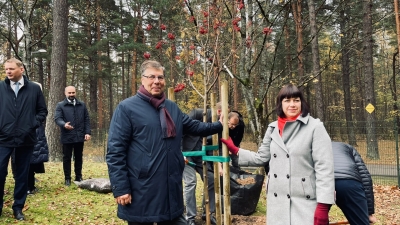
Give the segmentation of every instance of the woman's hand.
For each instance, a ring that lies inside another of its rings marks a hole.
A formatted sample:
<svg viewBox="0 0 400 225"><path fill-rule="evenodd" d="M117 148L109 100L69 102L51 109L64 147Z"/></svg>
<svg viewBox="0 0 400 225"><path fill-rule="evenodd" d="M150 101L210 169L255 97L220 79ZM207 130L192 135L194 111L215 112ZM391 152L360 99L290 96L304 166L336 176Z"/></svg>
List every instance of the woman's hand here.
<svg viewBox="0 0 400 225"><path fill-rule="evenodd" d="M329 222L329 211L331 206L330 204L318 203L317 204L317 205L314 216L314 225L327 225Z"/></svg>
<svg viewBox="0 0 400 225"><path fill-rule="evenodd" d="M229 136L229 139L224 139L222 138L220 139L222 143L223 142L226 145L228 149L231 154L238 155L239 148L236 146L234 144L231 138Z"/></svg>

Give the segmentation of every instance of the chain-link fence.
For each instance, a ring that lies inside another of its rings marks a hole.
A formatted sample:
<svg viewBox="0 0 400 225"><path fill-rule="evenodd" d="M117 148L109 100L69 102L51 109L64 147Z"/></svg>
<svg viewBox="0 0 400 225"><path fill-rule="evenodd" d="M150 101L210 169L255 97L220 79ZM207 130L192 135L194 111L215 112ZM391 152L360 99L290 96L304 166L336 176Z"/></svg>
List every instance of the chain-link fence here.
<svg viewBox="0 0 400 225"><path fill-rule="evenodd" d="M398 137L398 128L395 121L376 121L373 125L365 121L358 121L350 123L333 121L329 121L325 122L325 126L332 140L344 142L353 145L360 154L373 178L373 182L376 184L387 185L400 185L399 166ZM372 134L368 134L367 130L370 130Z"/></svg>
<svg viewBox="0 0 400 225"><path fill-rule="evenodd" d="M394 121L376 121L375 125L372 129L370 124L364 121L359 121L350 123L334 121L329 121L324 123L327 130L332 140L344 142L353 145L361 155L367 167L373 178L373 182L376 184L387 185L396 185L400 186L400 174L398 144L398 129ZM88 159L99 162L105 162L105 158L107 143L107 135L108 129L98 129L92 131L92 141L85 144L85 155ZM247 129L245 136L242 147L257 150L257 145L251 142L246 136L251 136ZM367 142L367 140L372 136L367 134L367 129L371 129L376 142Z"/></svg>

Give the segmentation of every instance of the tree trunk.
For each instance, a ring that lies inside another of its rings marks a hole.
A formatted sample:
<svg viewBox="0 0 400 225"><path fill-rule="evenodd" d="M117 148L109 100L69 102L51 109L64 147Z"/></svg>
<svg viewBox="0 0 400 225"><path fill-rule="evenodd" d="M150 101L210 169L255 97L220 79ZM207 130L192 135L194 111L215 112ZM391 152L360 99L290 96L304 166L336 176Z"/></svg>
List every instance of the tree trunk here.
<svg viewBox="0 0 400 225"><path fill-rule="evenodd" d="M371 104L376 108L376 104L374 90L375 90L374 85L373 55L373 50L372 27L372 0L363 0L363 10L364 14L363 21L363 51L364 73L364 80L365 92L364 96L365 100L365 106ZM366 118L367 157L373 159L379 159L378 143L377 143L375 118L376 116L375 111L370 113L365 110Z"/></svg>
<svg viewBox="0 0 400 225"><path fill-rule="evenodd" d="M318 34L317 29L315 9L314 2L313 0L309 0L308 3L309 8L310 28L312 39L312 47L313 69L313 74L316 81L315 83L314 81L315 89L316 112L317 117L322 121L325 121L324 110L322 86L322 79L320 65L320 60L318 42Z"/></svg>
<svg viewBox="0 0 400 225"><path fill-rule="evenodd" d="M350 145L357 146L352 117L351 100L350 77L350 63L349 65L350 57L349 52L351 51L348 47L349 42L348 38L350 30L347 30L348 21L349 17L346 2L345 0L343 2L343 7L340 13L339 20L340 18L340 27L342 36L341 37L341 51L342 59L341 57L342 67L342 82L344 93L344 108L346 121L347 127L346 125L347 135L348 141Z"/></svg>
<svg viewBox="0 0 400 225"><path fill-rule="evenodd" d="M68 33L68 5L66 1L62 0L53 0L54 7L53 10L53 36L52 43L51 66L51 74L52 74L50 82L48 108L48 114L46 122L46 133L49 150L50 161L62 161L62 150L60 141L60 129L54 121L54 115L56 104L64 98L64 89L66 85L67 61Z"/></svg>
<svg viewBox="0 0 400 225"><path fill-rule="evenodd" d="M303 36L302 32L303 32L302 22L302 18L301 14L302 10L301 0L293 0L292 4L292 8L294 20L296 26L297 46L297 63L298 69L297 74L298 72L297 80L299 81L303 79L304 77L304 66L303 59L304 61L303 46Z"/></svg>
<svg viewBox="0 0 400 225"><path fill-rule="evenodd" d="M98 91L97 102L97 116L98 118L97 123L98 127L96 128L100 129L104 128L104 116L103 103L104 99L103 92L102 86L103 88L102 78L101 73L102 75L102 66L101 59L102 51L98 49L97 54L97 66L98 74L99 74L97 83L98 87L97 86ZM100 13L100 8L99 1L97 0L96 3L96 26L97 40L98 44L101 40L100 21L101 20ZM97 140L97 136L95 140Z"/></svg>

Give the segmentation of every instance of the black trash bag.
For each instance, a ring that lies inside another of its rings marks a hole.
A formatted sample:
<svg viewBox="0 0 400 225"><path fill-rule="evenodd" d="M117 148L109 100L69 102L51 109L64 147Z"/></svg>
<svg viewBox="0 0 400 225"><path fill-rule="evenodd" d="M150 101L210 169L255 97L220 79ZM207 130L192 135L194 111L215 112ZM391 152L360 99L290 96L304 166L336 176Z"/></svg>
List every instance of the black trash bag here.
<svg viewBox="0 0 400 225"><path fill-rule="evenodd" d="M231 215L250 215L255 212L260 196L261 191L263 186L265 175L253 174L231 167L230 170L230 185L231 207Z"/></svg>
<svg viewBox="0 0 400 225"><path fill-rule="evenodd" d="M79 188L86 189L91 191L95 191L99 193L110 193L111 191L111 187L110 180L105 178L95 178L91 179L85 180L78 182L79 181L74 181L74 182Z"/></svg>

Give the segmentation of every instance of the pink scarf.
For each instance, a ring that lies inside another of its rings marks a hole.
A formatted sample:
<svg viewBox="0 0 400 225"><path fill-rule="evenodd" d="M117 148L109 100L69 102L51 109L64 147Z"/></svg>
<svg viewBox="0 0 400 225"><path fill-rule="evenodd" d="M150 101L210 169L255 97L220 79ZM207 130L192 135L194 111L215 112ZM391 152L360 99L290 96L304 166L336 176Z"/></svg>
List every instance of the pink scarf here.
<svg viewBox="0 0 400 225"><path fill-rule="evenodd" d="M137 93L139 97L148 102L156 109L159 110L159 114L160 118L161 126L164 136L164 138L175 137L176 135L176 130L174 122L168 111L165 107L164 100L165 102L165 96L163 92L159 97L155 97L150 94L144 87L145 86L141 85Z"/></svg>

